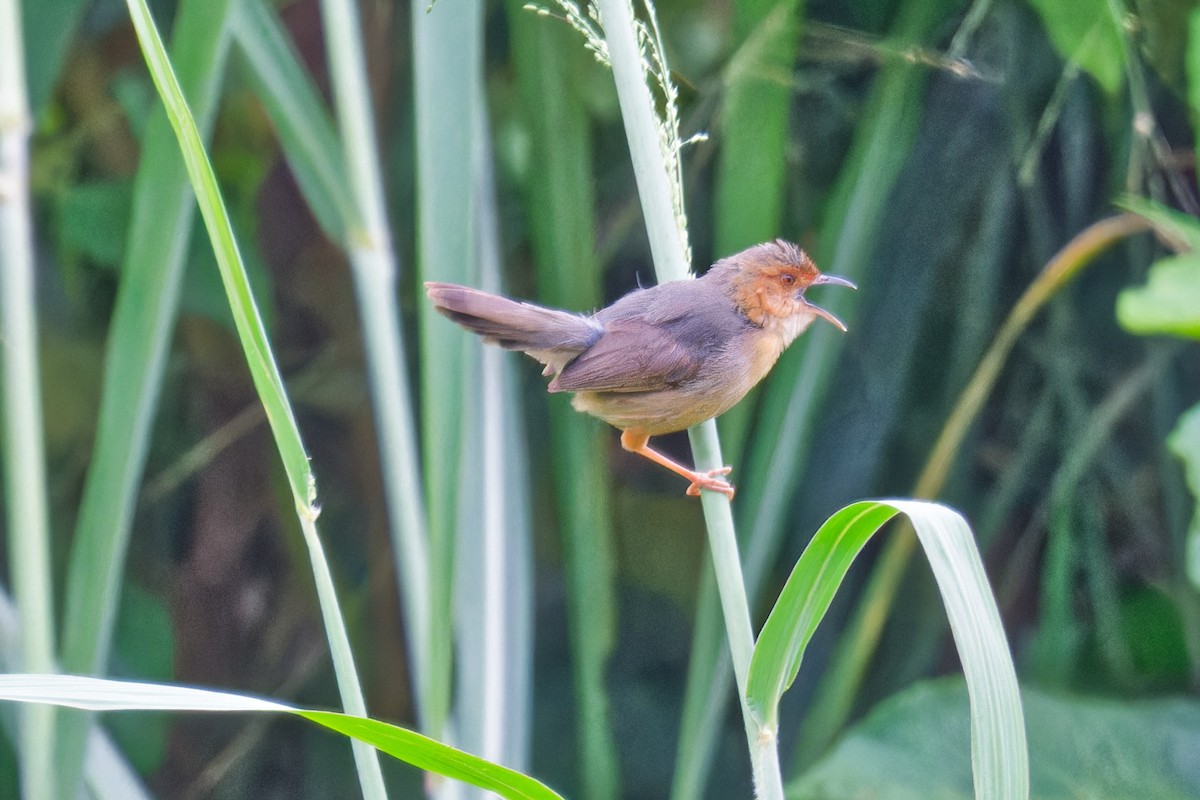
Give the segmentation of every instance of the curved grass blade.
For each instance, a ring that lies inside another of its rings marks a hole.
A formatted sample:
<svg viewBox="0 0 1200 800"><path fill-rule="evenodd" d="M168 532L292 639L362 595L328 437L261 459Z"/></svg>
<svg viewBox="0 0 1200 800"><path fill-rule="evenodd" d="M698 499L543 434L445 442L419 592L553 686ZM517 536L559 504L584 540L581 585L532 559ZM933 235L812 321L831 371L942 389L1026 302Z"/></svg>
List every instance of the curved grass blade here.
<svg viewBox="0 0 1200 800"><path fill-rule="evenodd" d="M77 676L16 674L0 676L0 699L28 703L44 703L94 711L149 710L169 711L287 713L299 716L364 743L421 769L478 786L513 800L561 800L561 796L533 778L456 749L404 728L377 720L346 714L300 708L262 698L218 691L171 685L133 682Z"/></svg>
<svg viewBox="0 0 1200 800"><path fill-rule="evenodd" d="M257 393L263 405L286 472L309 555L342 702L348 710L360 716L366 716L365 703L334 586L316 529L317 508L315 482L283 383L253 297L230 222L214 174L195 123L160 38L145 0L126 0L144 58L180 144L180 148L215 254L234 320ZM387 797L376 754L356 743L353 749L364 794L371 799Z"/></svg>
<svg viewBox="0 0 1200 800"><path fill-rule="evenodd" d="M758 638L747 683L747 702L766 730L777 730L779 700L798 673L806 645L829 606L850 565L867 541L897 513L907 516L923 546L944 601L965 674L971 705L972 758L976 797L1021 800L1029 796L1028 756L1021 702L1015 672L999 616L970 528L960 514L939 504L905 500L861 501L836 512L818 531L796 565Z"/></svg>
<svg viewBox="0 0 1200 800"><path fill-rule="evenodd" d="M312 513L315 499L315 484L297 426L256 305L246 277L238 246L198 130L144 0L126 0L148 68L176 135L216 257L236 325L254 382L262 400L284 464L291 490L299 508Z"/></svg>

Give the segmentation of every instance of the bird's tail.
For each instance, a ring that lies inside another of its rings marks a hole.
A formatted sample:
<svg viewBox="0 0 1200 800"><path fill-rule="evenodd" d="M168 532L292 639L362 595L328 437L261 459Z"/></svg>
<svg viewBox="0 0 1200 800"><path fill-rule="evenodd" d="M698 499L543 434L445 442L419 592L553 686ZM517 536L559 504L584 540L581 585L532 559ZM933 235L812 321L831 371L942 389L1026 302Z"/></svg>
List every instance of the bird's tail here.
<svg viewBox="0 0 1200 800"><path fill-rule="evenodd" d="M524 351L546 364L556 366L555 373L570 358L591 346L603 332L601 325L592 319L577 314L513 300L467 287L448 283L427 282L425 286L429 297L439 312L465 328L483 337L484 341L507 349Z"/></svg>

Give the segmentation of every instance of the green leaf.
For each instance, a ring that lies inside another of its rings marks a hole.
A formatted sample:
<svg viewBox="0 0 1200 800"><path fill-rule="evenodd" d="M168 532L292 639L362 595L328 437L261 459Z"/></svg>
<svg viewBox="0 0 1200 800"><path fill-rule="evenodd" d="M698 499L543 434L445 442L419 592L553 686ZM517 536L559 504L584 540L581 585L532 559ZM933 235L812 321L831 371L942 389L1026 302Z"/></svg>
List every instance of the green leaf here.
<svg viewBox="0 0 1200 800"><path fill-rule="evenodd" d="M1200 8L1192 11L1188 21L1187 44L1185 58L1185 67L1187 86L1187 98L1193 122L1200 120Z"/></svg>
<svg viewBox="0 0 1200 800"><path fill-rule="evenodd" d="M266 699L224 692L161 684L131 682L67 675L18 675L0 675L0 699L28 703L43 703L95 711L135 710L282 713L294 714L372 746L421 769L466 782L516 800L562 800L559 795L535 779L389 723L340 713L298 708Z"/></svg>
<svg viewBox="0 0 1200 800"><path fill-rule="evenodd" d="M1151 266L1146 286L1124 289L1118 297L1116 311L1119 322L1129 331L1138 334L1165 334L1200 340L1200 253L1191 253L1160 260Z"/></svg>
<svg viewBox="0 0 1200 800"><path fill-rule="evenodd" d="M89 5L83 0L39 0L35 3L27 2L21 15L29 102L35 116L40 115L52 95L76 29Z"/></svg>
<svg viewBox="0 0 1200 800"><path fill-rule="evenodd" d="M1039 800L1121 800L1125 798L1181 800L1200 796L1200 761L1187 755L1200 751L1200 702L1183 699L1132 703L1056 696L1025 688L1022 698L1028 723L1031 758L1031 795ZM788 800L883 798L890 800L967 800L973 797L965 725L968 697L962 682L946 679L918 685L881 704L825 757L788 787Z"/></svg>
<svg viewBox="0 0 1200 800"><path fill-rule="evenodd" d="M341 147L328 112L311 77L304 68L274 9L262 0L248 0L236 4L231 22L231 33L249 67L248 74L278 134L282 147L310 208L324 231L334 240L343 239L349 221L358 226L358 214L347 191L340 159Z"/></svg>
<svg viewBox="0 0 1200 800"><path fill-rule="evenodd" d="M1185 554L1186 561L1185 566L1189 578L1194 586L1200 587L1200 404L1185 412L1166 442L1171 450L1184 464L1187 483L1196 503L1192 520L1187 534Z"/></svg>
<svg viewBox="0 0 1200 800"><path fill-rule="evenodd" d="M1160 233L1176 241L1176 247L1190 251L1160 260L1151 265L1146 286L1126 289L1118 297L1116 312L1118 320L1127 330L1139 334L1164 334L1200 340L1200 220L1155 202L1137 197L1128 197L1119 202L1122 206L1150 221Z"/></svg>
<svg viewBox="0 0 1200 800"><path fill-rule="evenodd" d="M853 561L869 539L897 513L904 513L912 524L928 558L944 601L971 695L971 741L976 789L980 797L1017 798L1028 797L1027 753L1021 707L1013 665L999 617L969 526L959 514L940 504L900 500L857 502L835 513L815 535L797 563L757 640L747 685L747 699L754 712L768 729L777 727L778 701L798 672L804 650Z"/></svg>
<svg viewBox="0 0 1200 800"><path fill-rule="evenodd" d="M1031 0L1031 4L1041 17L1049 37L1063 58L1075 63L1091 75L1106 92L1113 95L1122 87L1125 65L1125 53L1123 40L1107 0L1075 0L1069 3L1058 0Z"/></svg>
<svg viewBox="0 0 1200 800"><path fill-rule="evenodd" d="M779 235L788 157L788 118L792 96L792 76L800 40L801 15L798 0L761 0L733 4L734 22L739 31L738 47L724 73L725 86L719 132L720 151L714 215L716 256L724 256Z"/></svg>
<svg viewBox="0 0 1200 800"><path fill-rule="evenodd" d="M131 214L132 186L127 180L82 183L72 186L63 194L59 208L60 218L59 230L64 245L77 250L96 264L115 269L124 258L126 239Z"/></svg>

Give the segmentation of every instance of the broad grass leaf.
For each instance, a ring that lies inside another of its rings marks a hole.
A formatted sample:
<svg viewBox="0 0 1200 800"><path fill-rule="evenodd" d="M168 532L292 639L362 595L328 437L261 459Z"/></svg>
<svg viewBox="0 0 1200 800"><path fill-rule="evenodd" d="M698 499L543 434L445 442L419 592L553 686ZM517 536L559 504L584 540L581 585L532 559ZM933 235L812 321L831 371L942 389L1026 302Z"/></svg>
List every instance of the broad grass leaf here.
<svg viewBox="0 0 1200 800"><path fill-rule="evenodd" d="M810 637L827 610L851 563L871 536L899 512L909 518L928 559L943 598L971 697L970 736L975 788L981 798L1028 798L1028 758L1022 713L1015 672L996 606L969 526L959 514L940 504L906 500L860 501L838 511L817 532L796 565L757 640L747 685L747 701L766 729L777 728L779 698L795 678Z"/></svg>
<svg viewBox="0 0 1200 800"><path fill-rule="evenodd" d="M303 717L332 730L371 745L384 752L419 768L490 790L513 800L561 800L561 796L532 778L400 727L376 720L339 713L298 708L274 701L245 695L173 685L130 682L69 675L19 675L0 675L0 700L48 704L97 711L141 710L223 712L288 713Z"/></svg>

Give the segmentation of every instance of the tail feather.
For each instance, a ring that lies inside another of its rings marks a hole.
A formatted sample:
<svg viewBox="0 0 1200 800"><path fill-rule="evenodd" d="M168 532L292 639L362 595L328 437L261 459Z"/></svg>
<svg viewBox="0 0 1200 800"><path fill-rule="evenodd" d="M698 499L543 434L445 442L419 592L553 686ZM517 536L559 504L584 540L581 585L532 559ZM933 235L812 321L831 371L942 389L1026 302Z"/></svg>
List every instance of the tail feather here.
<svg viewBox="0 0 1200 800"><path fill-rule="evenodd" d="M507 349L527 352L544 363L560 368L565 361L590 347L603 334L603 327L593 319L568 312L516 301L460 285L430 282L425 284L429 297L438 311L460 325L482 336L484 341Z"/></svg>

